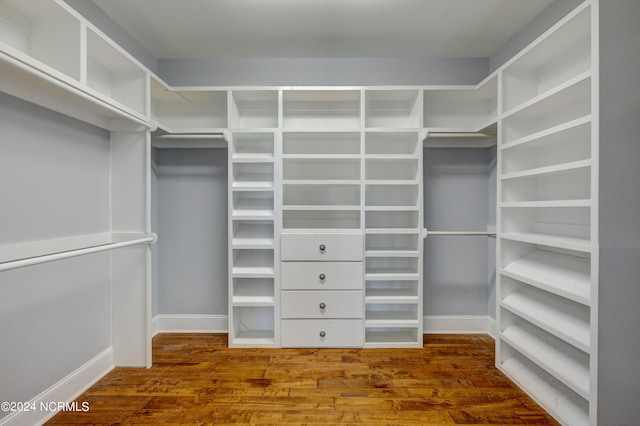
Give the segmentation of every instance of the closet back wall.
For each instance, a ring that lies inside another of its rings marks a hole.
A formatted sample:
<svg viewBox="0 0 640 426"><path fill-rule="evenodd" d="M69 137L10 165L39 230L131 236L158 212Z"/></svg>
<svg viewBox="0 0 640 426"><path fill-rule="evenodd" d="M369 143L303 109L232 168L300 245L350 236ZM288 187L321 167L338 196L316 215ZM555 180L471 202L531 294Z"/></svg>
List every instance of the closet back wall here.
<svg viewBox="0 0 640 426"><path fill-rule="evenodd" d="M155 185L153 221L154 230L158 235L157 254L154 258L154 308L153 315L227 315L227 149L193 149L154 149L153 160Z"/></svg>
<svg viewBox="0 0 640 426"><path fill-rule="evenodd" d="M108 132L34 105L0 93L0 172L0 246L17 243L78 235L109 232L110 141ZM0 273L0 401L28 401L86 363L111 346L111 308L110 253L99 253Z"/></svg>
<svg viewBox="0 0 640 426"><path fill-rule="evenodd" d="M496 148L468 149L426 148L423 155L424 181L425 225L429 231L486 231L488 226L495 226L495 161ZM495 303L494 287L495 279L495 250L495 240L482 236L433 236L425 239L424 284L424 315L490 315L495 318L495 309L488 308Z"/></svg>

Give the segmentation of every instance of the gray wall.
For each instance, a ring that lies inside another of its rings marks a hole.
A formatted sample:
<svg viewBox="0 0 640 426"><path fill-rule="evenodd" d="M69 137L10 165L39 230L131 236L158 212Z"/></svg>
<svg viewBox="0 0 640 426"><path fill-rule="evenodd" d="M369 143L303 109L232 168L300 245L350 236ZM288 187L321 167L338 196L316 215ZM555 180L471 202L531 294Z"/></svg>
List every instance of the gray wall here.
<svg viewBox="0 0 640 426"><path fill-rule="evenodd" d="M427 148L424 152L424 206L425 226L431 231L485 231L488 225L495 225L495 214L490 220L490 187L495 185L495 149L461 149ZM425 239L424 270L424 315L485 315L489 313L487 301L493 284L488 280L495 275L495 267L490 261L488 237L432 236Z"/></svg>
<svg viewBox="0 0 640 426"><path fill-rule="evenodd" d="M599 289L598 420L601 425L638 425L637 405L640 400L640 369L638 365L640 350L640 308L640 125L640 86L637 81L640 74L640 3L636 0L602 0L600 4L600 186L600 266Z"/></svg>
<svg viewBox="0 0 640 426"><path fill-rule="evenodd" d="M476 84L488 75L488 58L427 58L423 59L383 58L362 58L286 59L238 59L216 60L179 60L159 59L158 64L159 76L170 85L179 86L197 85L226 86L267 85L296 86L326 86L343 85L348 86L377 85L420 85L453 84Z"/></svg>
<svg viewBox="0 0 640 426"><path fill-rule="evenodd" d="M63 0L68 4L124 49L154 73L157 73L157 59L152 55L136 40L126 32L105 13L91 1L87 0Z"/></svg>
<svg viewBox="0 0 640 426"><path fill-rule="evenodd" d="M0 200L0 245L82 234L109 231L109 133L34 105L0 93ZM0 352L0 401L28 401L84 364L111 345L110 280L109 253L102 253L13 270L0 272L0 338L2 345Z"/></svg>
<svg viewBox="0 0 640 426"><path fill-rule="evenodd" d="M227 311L227 149L160 149L154 154L157 177L157 232L159 236L155 269L157 268L157 314L213 314L224 315Z"/></svg>

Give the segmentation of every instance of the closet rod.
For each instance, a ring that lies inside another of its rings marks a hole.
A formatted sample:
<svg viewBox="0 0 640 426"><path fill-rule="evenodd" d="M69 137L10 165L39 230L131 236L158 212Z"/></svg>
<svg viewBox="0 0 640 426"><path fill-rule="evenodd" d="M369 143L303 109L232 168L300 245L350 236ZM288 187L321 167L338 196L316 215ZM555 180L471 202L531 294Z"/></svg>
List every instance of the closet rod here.
<svg viewBox="0 0 640 426"><path fill-rule="evenodd" d="M495 237L497 233L493 232L486 232L464 231L433 231L424 229L423 234L423 238L427 238L429 236L484 236Z"/></svg>
<svg viewBox="0 0 640 426"><path fill-rule="evenodd" d="M190 134L166 134L162 135L154 136L154 138L163 139L226 139L225 135L224 133L208 134Z"/></svg>
<svg viewBox="0 0 640 426"><path fill-rule="evenodd" d="M427 139L430 138L496 138L498 135L491 133L469 132L437 132L433 133L427 133Z"/></svg>
<svg viewBox="0 0 640 426"><path fill-rule="evenodd" d="M157 234L144 234L147 236L131 240L120 242L82 248L73 250L21 259L0 263L0 272L8 270L20 268L74 257L111 250L124 247L143 244L151 244L155 242L157 238Z"/></svg>

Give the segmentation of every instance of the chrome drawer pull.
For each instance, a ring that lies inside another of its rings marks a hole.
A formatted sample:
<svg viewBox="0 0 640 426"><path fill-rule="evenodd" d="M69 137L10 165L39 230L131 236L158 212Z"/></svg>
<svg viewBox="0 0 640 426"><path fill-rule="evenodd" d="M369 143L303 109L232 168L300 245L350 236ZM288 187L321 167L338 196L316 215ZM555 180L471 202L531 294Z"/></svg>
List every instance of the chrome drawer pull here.
<svg viewBox="0 0 640 426"><path fill-rule="evenodd" d="M325 309L326 308L326 304L323 302L322 301L319 305L320 310L321 309Z"/></svg>
<svg viewBox="0 0 640 426"><path fill-rule="evenodd" d="M324 281L326 277L327 276L323 273L322 272L319 276L319 279L322 281Z"/></svg>
<svg viewBox="0 0 640 426"><path fill-rule="evenodd" d="M325 244L320 244L319 248L320 252L324 252L326 249L326 248Z"/></svg>
<svg viewBox="0 0 640 426"><path fill-rule="evenodd" d="M320 335L321 338L324 338L326 335L325 331L320 331L319 335Z"/></svg>

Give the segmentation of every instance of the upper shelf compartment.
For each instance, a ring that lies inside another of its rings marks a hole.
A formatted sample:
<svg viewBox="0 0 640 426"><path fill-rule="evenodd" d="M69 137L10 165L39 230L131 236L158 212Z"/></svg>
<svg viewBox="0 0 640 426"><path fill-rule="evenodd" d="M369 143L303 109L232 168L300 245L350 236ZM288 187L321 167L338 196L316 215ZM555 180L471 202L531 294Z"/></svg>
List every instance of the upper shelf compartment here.
<svg viewBox="0 0 640 426"><path fill-rule="evenodd" d="M81 22L53 1L0 0L0 46L4 44L9 47L7 51L15 50L52 68L79 82L81 73Z"/></svg>
<svg viewBox="0 0 640 426"><path fill-rule="evenodd" d="M504 86L503 95L503 111L507 112L548 91L590 70L591 64L590 7L585 7L567 22L530 50L526 50L521 57L505 68L503 75Z"/></svg>
<svg viewBox="0 0 640 426"><path fill-rule="evenodd" d="M365 110L365 126L369 128L416 128L420 127L419 107L420 95L418 90L368 90L365 94L366 103Z"/></svg>
<svg viewBox="0 0 640 426"><path fill-rule="evenodd" d="M143 116L147 116L147 82L148 74L111 42L89 28L87 34L87 71L86 82L89 87L112 99L133 111Z"/></svg>
<svg viewBox="0 0 640 426"><path fill-rule="evenodd" d="M283 128L304 129L359 129L361 125L360 115L360 90L292 90L283 92Z"/></svg>
<svg viewBox="0 0 640 426"><path fill-rule="evenodd" d="M218 131L227 127L227 91L204 91L192 90L172 91L156 80L151 79L151 118L157 121L159 126L170 132L199 133L205 133L213 131Z"/></svg>
<svg viewBox="0 0 640 426"><path fill-rule="evenodd" d="M231 98L231 103L230 110L231 118L229 127L233 129L264 128L278 128L278 91L233 91Z"/></svg>
<svg viewBox="0 0 640 426"><path fill-rule="evenodd" d="M428 90L424 91L423 127L431 129L461 130L468 131L480 131L494 124L497 118L497 78L494 77L479 87Z"/></svg>

